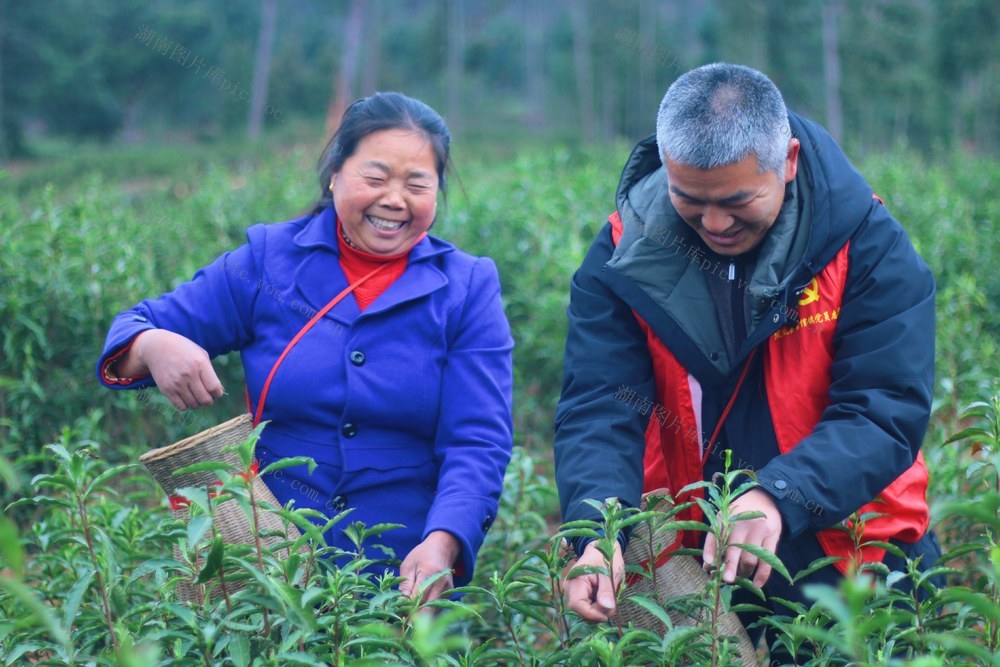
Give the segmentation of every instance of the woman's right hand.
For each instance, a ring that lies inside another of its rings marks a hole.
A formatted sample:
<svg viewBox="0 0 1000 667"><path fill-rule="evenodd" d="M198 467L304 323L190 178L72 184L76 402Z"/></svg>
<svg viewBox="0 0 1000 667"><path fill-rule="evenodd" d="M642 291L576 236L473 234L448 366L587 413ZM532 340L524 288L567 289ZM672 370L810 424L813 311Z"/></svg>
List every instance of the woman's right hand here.
<svg viewBox="0 0 1000 667"><path fill-rule="evenodd" d="M161 391L178 410L192 409L211 404L224 394L224 389L213 368L209 355L203 348L184 336L162 329L150 329L138 335L125 357L118 362L116 371L119 376L128 377L150 374Z"/></svg>

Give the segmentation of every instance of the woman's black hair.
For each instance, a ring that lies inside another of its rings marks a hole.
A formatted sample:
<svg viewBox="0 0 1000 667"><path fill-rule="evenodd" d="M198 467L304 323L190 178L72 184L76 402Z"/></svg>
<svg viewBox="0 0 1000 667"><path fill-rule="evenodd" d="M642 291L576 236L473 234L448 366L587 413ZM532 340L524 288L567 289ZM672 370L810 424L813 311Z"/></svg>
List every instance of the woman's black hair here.
<svg viewBox="0 0 1000 667"><path fill-rule="evenodd" d="M357 100L345 112L339 127L329 142L318 164L319 173L320 197L313 207L313 215L333 204L333 197L329 187L332 175L340 170L346 160L354 154L360 141L374 132L392 129L411 129L423 133L431 143L434 151L440 191L446 194L446 175L449 165L451 135L442 117L433 109L425 103L397 92L378 92L370 96Z"/></svg>

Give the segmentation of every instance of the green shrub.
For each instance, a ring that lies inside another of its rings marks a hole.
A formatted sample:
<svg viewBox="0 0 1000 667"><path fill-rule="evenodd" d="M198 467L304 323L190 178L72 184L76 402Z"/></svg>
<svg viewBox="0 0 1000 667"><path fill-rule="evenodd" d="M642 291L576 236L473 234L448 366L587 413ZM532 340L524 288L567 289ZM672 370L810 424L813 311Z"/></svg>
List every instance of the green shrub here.
<svg viewBox="0 0 1000 667"><path fill-rule="evenodd" d="M615 625L590 627L564 614L559 581L566 560L554 535L559 529L551 465L551 420L560 385L569 279L614 204L615 186L628 146L586 150L544 146L506 151L516 156L500 166L487 155L458 155L459 174L434 232L468 251L496 259L515 340L516 449L497 520L481 553L478 574L461 605L441 602L438 616L421 614L386 582L327 566L322 558L305 559L265 560L263 574L250 554L215 546L209 528L195 541L162 504L161 492L145 474L127 465L141 452L191 434L242 411L242 375L235 355L215 361L229 394L213 408L181 415L156 393L100 391L92 372L115 312L174 287L223 251L242 243L247 225L292 218L318 194L313 164L319 148L279 150L250 159L234 154L216 161L169 151L143 159L106 155L107 174L62 164L19 181L0 171L0 397L0 591L0 664L125 664L686 664L713 647L709 632L679 628L661 636ZM904 598L899 584L916 573L865 572L836 589L816 589L816 604L768 620L781 642L808 664L995 665L1000 639L997 404L965 405L995 393L1000 372L1000 275L990 269L1000 253L996 228L1000 207L993 191L1000 164L959 157L932 165L900 155L875 157L861 167L935 272L938 286L937 384L931 426L924 449L931 475L932 521L948 554L942 565L950 586L939 590L925 584L926 599L918 604ZM257 583L229 599L190 607L177 602L176 582L201 575L211 554ZM200 560L175 561L167 556L178 539L192 541Z"/></svg>
<svg viewBox="0 0 1000 667"><path fill-rule="evenodd" d="M220 468L214 499L203 489L184 489L192 508L188 524L179 523L162 503L150 504L159 494L152 480L131 465L107 466L96 444L65 428L59 442L45 447L57 462L54 472L37 476L16 505L35 511L34 521L2 551L7 569L0 578L0 664L97 665L538 665L737 664L726 639L714 631L714 620L727 606L733 587L722 583L719 568L695 603L695 626L673 626L667 611L689 609L687 600L642 602L664 625L662 634L618 622L593 627L566 614L559 581L568 562L560 537L591 533L602 524L580 521L551 537L539 533L538 501L548 493L549 482L533 473L535 463L520 447L510 470L502 516L489 537L473 584L457 590L465 600L444 599L422 605L397 592L398 577L367 575L365 549L390 527L350 525L356 548L346 552L326 547L320 535L329 527L349 520L349 511L328 519L315 511L288 507L276 511L303 532L295 542L281 541L271 546L224 545L213 526L213 506L231 499L251 514L277 510L252 503L245 478ZM980 539L945 556L937 567L923 574L912 561L905 572L889 572L879 563L866 565L836 588L815 585L806 591L817 602L810 608L788 602L789 613L766 618L776 642L805 665L904 664L921 656L934 658L911 664L994 665L1000 644L1000 493L997 486L997 448L1000 443L1000 397L974 408L983 421L955 438L979 438L993 453L975 472L988 489L983 497L954 504L947 512L975 517L983 530ZM609 555L618 530L639 521L673 520L670 515L626 509L612 503L601 506L608 532L598 544ZM935 587L929 577L960 573L948 563L961 558L974 569L975 586ZM706 516L725 515L739 471L732 471L722 489L710 488ZM237 448L244 470L253 458L254 436ZM177 599L181 583L200 591L194 604ZM719 536L727 530L724 518L705 526ZM323 556L348 557L339 568ZM901 586L908 580L921 595L917 598ZM789 576L773 556L777 576ZM180 544L180 558L170 556L172 544Z"/></svg>

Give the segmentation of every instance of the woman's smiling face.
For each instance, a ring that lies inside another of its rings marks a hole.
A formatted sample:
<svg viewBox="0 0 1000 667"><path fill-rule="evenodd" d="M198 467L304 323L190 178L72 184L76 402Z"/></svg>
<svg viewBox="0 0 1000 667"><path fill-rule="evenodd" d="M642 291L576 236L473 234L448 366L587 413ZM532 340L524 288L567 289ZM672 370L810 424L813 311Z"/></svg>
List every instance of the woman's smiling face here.
<svg viewBox="0 0 1000 667"><path fill-rule="evenodd" d="M422 132L410 129L390 129L374 132L361 140L353 154L345 160L340 170L331 176L331 185L335 209L341 221L345 236L358 249L376 255L396 255L406 253L432 225L436 213L438 182L435 153L432 144Z"/></svg>

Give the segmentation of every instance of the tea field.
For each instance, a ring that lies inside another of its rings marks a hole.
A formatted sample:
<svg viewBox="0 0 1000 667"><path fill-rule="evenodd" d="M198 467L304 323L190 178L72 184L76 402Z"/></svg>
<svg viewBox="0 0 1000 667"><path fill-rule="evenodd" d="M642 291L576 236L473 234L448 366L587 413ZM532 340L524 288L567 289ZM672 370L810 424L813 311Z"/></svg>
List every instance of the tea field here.
<svg viewBox="0 0 1000 667"><path fill-rule="evenodd" d="M93 370L112 316L140 299L169 290L225 250L242 243L246 226L293 218L308 209L319 192L314 168L320 146L212 151L177 147L72 153L40 165L0 173L0 562L0 665L512 665L735 665L726 640L709 632L716 610L706 600L728 599L728 587L715 577L700 600L702 624L675 628L664 611L679 602L649 603L663 624L658 633L617 624L590 627L564 611L559 582L564 565L551 463L552 417L560 385L569 279L613 206L615 185L629 146L592 149L547 145L461 148L434 233L473 253L494 257L501 274L505 306L515 337L515 457L510 466L500 514L482 551L475 580L461 602L438 601L430 614L394 590L392 581L360 576L365 552L341 570L327 564L328 549L314 540L292 557L221 545L206 514L186 526L175 521L157 486L137 463L138 455L230 418L243 409L239 360L234 354L215 361L229 395L210 409L179 414L156 392L108 392L98 386ZM1000 237L1000 163L959 154L933 162L904 154L869 157L858 166L906 229L938 279L936 403L923 449L932 475L932 520L947 554L939 567L949 585L939 589L916 572L864 571L838 588L815 589L812 608L795 607L769 621L777 641L808 665L1000 665ZM243 590L192 605L178 600L177 582L193 581L210 593L226 585L219 573L248 581ZM308 514L298 509L283 515L315 537ZM242 479L226 475L225 492L244 498ZM900 584L914 580L923 593L915 602Z"/></svg>

